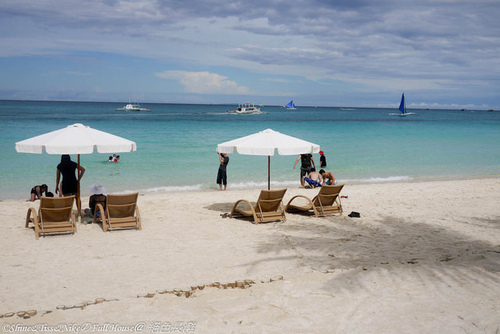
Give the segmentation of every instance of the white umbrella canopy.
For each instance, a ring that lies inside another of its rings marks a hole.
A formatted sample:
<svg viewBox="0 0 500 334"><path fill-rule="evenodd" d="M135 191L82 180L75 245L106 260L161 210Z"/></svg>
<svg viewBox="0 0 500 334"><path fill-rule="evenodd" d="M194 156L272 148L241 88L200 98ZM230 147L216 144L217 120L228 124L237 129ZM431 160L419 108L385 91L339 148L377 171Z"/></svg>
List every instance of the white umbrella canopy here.
<svg viewBox="0 0 500 334"><path fill-rule="evenodd" d="M100 153L109 153L137 151L136 143L132 141L77 123L62 129L53 131L15 143L16 152L41 154L45 150L49 154L91 154L96 150Z"/></svg>
<svg viewBox="0 0 500 334"><path fill-rule="evenodd" d="M17 152L24 153L42 154L44 150L49 154L78 154L78 167L80 164L80 154L91 154L96 150L100 153L104 153L127 152L136 151L137 147L135 142L99 130L93 129L80 123L76 123L65 128L30 138L16 143L15 148ZM78 192L77 205L79 215L81 206L80 199L80 186L78 180Z"/></svg>
<svg viewBox="0 0 500 334"><path fill-rule="evenodd" d="M234 151L244 155L251 155L268 156L268 189L270 189L270 156L273 156L276 150L281 155L292 155L310 153L318 153L320 150L320 146L316 144L299 139L270 129L266 129L257 133L229 141L217 145L217 152L222 153L233 153Z"/></svg>

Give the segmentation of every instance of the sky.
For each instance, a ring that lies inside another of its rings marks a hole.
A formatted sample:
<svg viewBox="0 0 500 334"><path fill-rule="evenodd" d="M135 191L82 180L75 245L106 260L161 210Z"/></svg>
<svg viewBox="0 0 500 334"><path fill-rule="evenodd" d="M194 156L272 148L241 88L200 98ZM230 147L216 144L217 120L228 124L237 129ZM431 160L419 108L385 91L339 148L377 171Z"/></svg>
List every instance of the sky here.
<svg viewBox="0 0 500 334"><path fill-rule="evenodd" d="M0 100L38 100L181 103L235 104L249 102L267 105L284 105L291 100L298 106L379 107L396 108L404 91L408 108L464 109L500 109L500 0L238 0L0 0Z"/></svg>

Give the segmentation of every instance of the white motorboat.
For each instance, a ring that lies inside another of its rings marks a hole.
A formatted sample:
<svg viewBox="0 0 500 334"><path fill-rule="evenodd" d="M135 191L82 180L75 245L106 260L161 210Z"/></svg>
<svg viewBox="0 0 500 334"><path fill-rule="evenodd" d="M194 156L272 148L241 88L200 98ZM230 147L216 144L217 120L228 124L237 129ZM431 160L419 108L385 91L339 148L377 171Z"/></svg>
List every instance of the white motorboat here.
<svg viewBox="0 0 500 334"><path fill-rule="evenodd" d="M144 108L141 107L139 103L128 103L128 104L121 108L118 108L115 110L120 111L150 111L150 109Z"/></svg>
<svg viewBox="0 0 500 334"><path fill-rule="evenodd" d="M250 103L246 103L246 104L239 105L237 109L229 111L228 112L228 113L239 114L261 114L263 113L260 108L255 106L254 104L250 105Z"/></svg>

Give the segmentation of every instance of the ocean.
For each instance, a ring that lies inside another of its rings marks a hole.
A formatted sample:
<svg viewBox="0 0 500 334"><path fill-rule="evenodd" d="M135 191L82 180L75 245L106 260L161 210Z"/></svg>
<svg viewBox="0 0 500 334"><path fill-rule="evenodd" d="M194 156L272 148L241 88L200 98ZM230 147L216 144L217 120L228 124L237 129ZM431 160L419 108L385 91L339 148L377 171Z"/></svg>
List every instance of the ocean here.
<svg viewBox="0 0 500 334"><path fill-rule="evenodd" d="M293 111L277 106L264 106L262 115L234 115L226 112L238 106L226 105L164 104L142 103L151 112L136 112L116 111L125 103L56 102L36 101L0 101L0 145L1 149L0 170L0 199L28 199L32 186L44 183L54 192L56 177L56 167L60 160L60 155L16 153L15 142L79 123L135 141L138 151L127 153L116 153L121 156L120 163L107 163L109 154L96 153L81 155L81 165L87 170L81 182L82 196L89 196L89 185L100 182L111 193L134 191L145 193L218 189L215 182L219 164L216 148L217 144L267 129L273 130L318 144L325 153L328 165L325 169L333 172L338 181L352 184L376 182L418 181L500 176L500 112L461 110L410 110L416 114L405 117L389 116L397 109L318 107L298 107ZM235 154L229 154L228 177L228 188L267 188L267 157ZM300 162L294 171L293 166L298 156L281 156L276 153L271 159L271 187L299 187ZM314 159L319 167L319 155L314 153ZM71 157L76 162L77 155Z"/></svg>

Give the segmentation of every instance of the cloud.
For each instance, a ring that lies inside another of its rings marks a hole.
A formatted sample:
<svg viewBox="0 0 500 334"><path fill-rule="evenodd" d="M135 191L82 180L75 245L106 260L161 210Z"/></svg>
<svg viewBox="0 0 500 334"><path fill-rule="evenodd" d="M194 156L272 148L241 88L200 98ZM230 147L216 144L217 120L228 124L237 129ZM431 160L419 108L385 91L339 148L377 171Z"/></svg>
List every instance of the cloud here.
<svg viewBox="0 0 500 334"><path fill-rule="evenodd" d="M431 100L465 98L499 105L500 47L500 26L497 22L500 15L498 0L423 0L419 1L369 0L270 0L192 0L188 1L170 0L1 0L0 7L0 68L16 57L44 57L63 64L66 55L76 58L80 55L92 53L105 62L67 67L76 72L94 74L87 82L107 80L115 90L126 88L119 72L110 69L110 63L133 73L154 73L166 68L179 71L164 72L156 75L183 83L186 92L208 92L212 94L244 94L279 95L282 91L315 92L308 98L314 102L321 96L333 103L353 104L359 102L341 102L330 93L333 87L340 97L359 96L359 92L371 92L378 98L389 98L379 92L413 89ZM32 76L11 73L18 81L33 82ZM136 65L126 62L130 57L141 60ZM230 73L229 78L215 73ZM264 78L274 78L275 85ZM197 72L201 67L208 72Z"/></svg>
<svg viewBox="0 0 500 334"><path fill-rule="evenodd" d="M247 87L240 86L235 82L230 80L225 76L214 73L206 72L171 71L157 72L155 74L158 78L179 80L185 87L185 92L201 94L226 94L230 95L239 94L247 94L249 91Z"/></svg>

